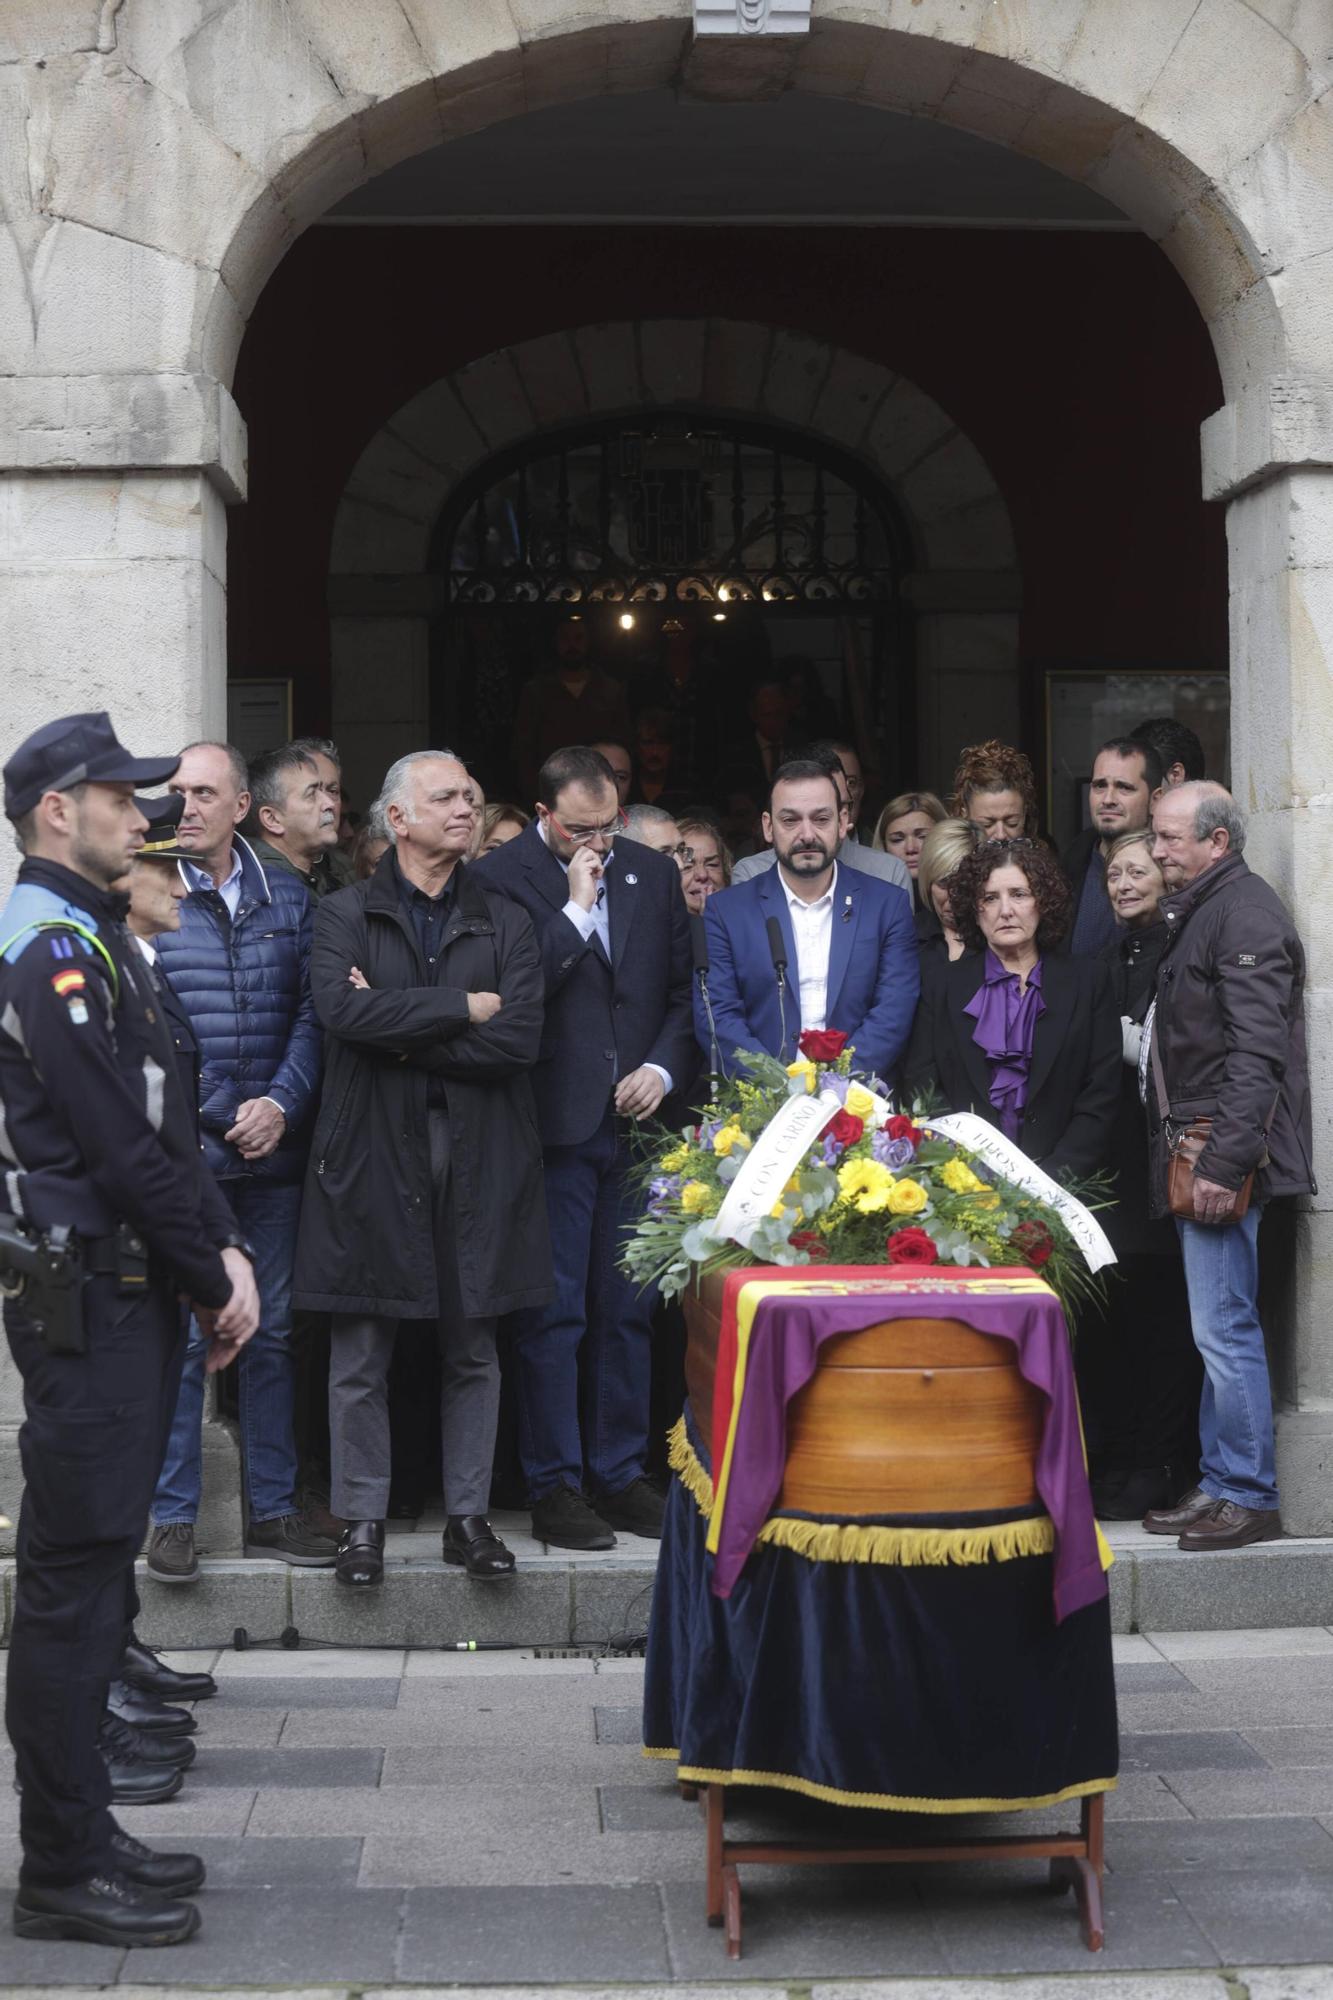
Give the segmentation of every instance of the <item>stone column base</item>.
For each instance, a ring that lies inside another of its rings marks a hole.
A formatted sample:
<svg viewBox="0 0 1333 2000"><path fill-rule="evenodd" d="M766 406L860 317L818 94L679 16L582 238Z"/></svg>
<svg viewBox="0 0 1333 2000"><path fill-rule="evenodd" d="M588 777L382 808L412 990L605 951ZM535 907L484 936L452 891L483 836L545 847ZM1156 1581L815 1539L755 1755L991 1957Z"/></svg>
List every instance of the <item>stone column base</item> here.
<svg viewBox="0 0 1333 2000"><path fill-rule="evenodd" d="M1277 1473L1283 1523L1288 1536L1333 1536L1333 1406L1323 1404L1275 1413Z"/></svg>

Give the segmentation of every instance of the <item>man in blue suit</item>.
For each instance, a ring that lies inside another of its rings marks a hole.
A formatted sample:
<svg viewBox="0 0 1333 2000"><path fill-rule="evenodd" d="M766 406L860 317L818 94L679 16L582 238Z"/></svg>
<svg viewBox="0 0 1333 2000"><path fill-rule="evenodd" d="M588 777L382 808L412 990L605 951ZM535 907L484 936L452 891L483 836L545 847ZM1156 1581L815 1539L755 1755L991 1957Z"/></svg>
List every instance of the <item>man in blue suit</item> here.
<svg viewBox="0 0 1333 2000"><path fill-rule="evenodd" d="M614 1529L660 1538L664 1502L645 1478L654 1291L639 1291L616 1264L626 1227L638 1219L631 1184L633 1126L656 1113L664 1096L696 1067L690 1012L691 955L687 914L675 859L616 837L623 823L613 771L599 753L579 746L555 752L541 768L536 819L518 836L475 864L474 876L517 902L533 921L545 971L545 1018L539 1057L533 1074L557 1292L550 1306L518 1314L512 1348L519 1410L519 1444L537 1538L558 1546L597 1550L615 1545Z"/></svg>
<svg viewBox="0 0 1333 2000"><path fill-rule="evenodd" d="M892 1080L909 1038L919 990L919 960L910 900L903 890L838 862L840 802L835 782L820 762L793 759L777 771L762 829L777 858L772 869L709 898L705 911L710 991L721 1064L729 1072L736 1049L766 1052L788 1062L796 1058L799 1033L812 1028L842 1030L854 1046L853 1068ZM778 923L785 969L780 988L768 926L770 918ZM709 1027L699 994L695 996L696 1032L703 1047L709 1048Z"/></svg>

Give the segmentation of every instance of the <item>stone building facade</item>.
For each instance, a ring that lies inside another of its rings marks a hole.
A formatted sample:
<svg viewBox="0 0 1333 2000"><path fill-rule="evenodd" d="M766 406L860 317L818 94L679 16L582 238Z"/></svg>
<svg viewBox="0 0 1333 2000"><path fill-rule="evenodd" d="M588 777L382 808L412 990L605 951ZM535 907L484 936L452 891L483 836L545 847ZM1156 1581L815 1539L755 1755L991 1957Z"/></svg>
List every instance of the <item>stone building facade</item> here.
<svg viewBox="0 0 1333 2000"><path fill-rule="evenodd" d="M1214 354L1221 397L1201 427L1202 494L1226 516L1233 785L1252 822L1253 859L1293 906L1308 944L1318 1177L1331 1190L1333 935L1327 887L1333 841L1333 41L1324 0L823 0L773 34L697 34L689 0L82 0L9 0L0 19L0 656L8 743L61 708L107 705L130 742L178 742L223 731L226 711L228 510L246 501L250 445L233 389L239 351L268 282L301 233L380 173L495 124L557 105L667 90L702 103L765 103L788 93L901 114L1005 147L1101 197L1159 247L1187 288ZM952 659L948 620L985 618L992 652L1012 646L1016 567L1004 495L964 427L915 383L888 384L871 360L788 325L755 330L742 313L711 316L706 298L678 316L566 318L555 334L497 340L424 391L426 401L359 442L331 539L334 723L361 732L384 720L383 703L359 708L365 662L384 662L399 736L420 727L423 607L407 586L440 499L516 419L566 412L594 379L620 404L726 379L800 423L811 381L828 400L820 421L901 483L932 561L920 586L929 654ZM1280 1470L1290 1528L1333 1532L1333 1234L1326 1193L1299 1217L1277 1304ZM911 427L922 443L907 466L892 459ZM430 442L424 453L402 442L405 420Z"/></svg>

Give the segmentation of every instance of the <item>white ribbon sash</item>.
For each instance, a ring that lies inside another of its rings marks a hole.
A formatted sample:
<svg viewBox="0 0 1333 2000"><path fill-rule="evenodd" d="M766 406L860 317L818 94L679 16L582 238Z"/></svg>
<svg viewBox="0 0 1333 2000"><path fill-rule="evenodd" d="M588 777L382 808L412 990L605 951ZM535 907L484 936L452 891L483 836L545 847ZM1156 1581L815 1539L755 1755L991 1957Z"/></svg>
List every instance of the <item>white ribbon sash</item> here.
<svg viewBox="0 0 1333 2000"><path fill-rule="evenodd" d="M748 1249L750 1235L757 1224L768 1217L779 1195L814 1141L842 1107L839 1097L829 1090L816 1095L805 1094L789 1098L770 1121L747 1156L725 1196L714 1225L717 1234L729 1237Z"/></svg>
<svg viewBox="0 0 1333 2000"><path fill-rule="evenodd" d="M1087 1207L1030 1160L1011 1140L981 1117L970 1113L916 1119L918 1123L966 1148L1013 1183L1055 1210L1075 1241L1093 1273L1118 1260L1108 1238Z"/></svg>

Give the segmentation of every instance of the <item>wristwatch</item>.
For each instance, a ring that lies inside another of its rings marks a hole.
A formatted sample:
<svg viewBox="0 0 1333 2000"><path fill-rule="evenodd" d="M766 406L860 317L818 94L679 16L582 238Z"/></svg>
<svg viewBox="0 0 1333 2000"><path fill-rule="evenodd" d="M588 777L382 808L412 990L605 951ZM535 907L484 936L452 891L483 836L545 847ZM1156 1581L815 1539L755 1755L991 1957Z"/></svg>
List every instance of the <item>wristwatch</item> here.
<svg viewBox="0 0 1333 2000"><path fill-rule="evenodd" d="M227 1234L219 1245L218 1249L235 1248L254 1265L256 1261L255 1249L245 1236L238 1231L234 1230Z"/></svg>

